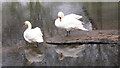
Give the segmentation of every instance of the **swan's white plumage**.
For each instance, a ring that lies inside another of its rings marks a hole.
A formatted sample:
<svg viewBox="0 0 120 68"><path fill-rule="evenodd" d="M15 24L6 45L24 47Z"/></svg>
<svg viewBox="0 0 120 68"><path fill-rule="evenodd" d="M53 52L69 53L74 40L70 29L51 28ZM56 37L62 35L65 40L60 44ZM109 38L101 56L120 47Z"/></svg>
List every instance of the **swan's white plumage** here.
<svg viewBox="0 0 120 68"><path fill-rule="evenodd" d="M43 35L40 28L38 27L31 29L32 26L30 22L28 21L23 22L26 24L24 25L28 25L28 27L24 32L24 38L27 42L32 43L32 42L36 42L40 43L43 42Z"/></svg>
<svg viewBox="0 0 120 68"><path fill-rule="evenodd" d="M82 18L82 16L74 14L65 15L68 17L72 17L78 19Z"/></svg>
<svg viewBox="0 0 120 68"><path fill-rule="evenodd" d="M82 16L74 14L71 14L64 16L63 12L59 12L58 15L59 19L58 17L55 21L55 26L59 28L66 29L68 31L75 29L79 29L83 30L88 31L87 29L83 27L83 22L77 19L83 18L82 17ZM61 22L60 20L61 17Z"/></svg>

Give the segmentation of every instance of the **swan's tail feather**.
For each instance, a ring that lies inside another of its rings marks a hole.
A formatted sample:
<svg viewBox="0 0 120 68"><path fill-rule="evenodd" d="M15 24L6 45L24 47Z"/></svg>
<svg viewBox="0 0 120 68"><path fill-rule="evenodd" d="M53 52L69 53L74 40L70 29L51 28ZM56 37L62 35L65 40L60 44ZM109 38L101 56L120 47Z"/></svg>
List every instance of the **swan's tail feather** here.
<svg viewBox="0 0 120 68"><path fill-rule="evenodd" d="M84 28L78 28L85 31L89 31L89 30L83 27Z"/></svg>
<svg viewBox="0 0 120 68"><path fill-rule="evenodd" d="M41 39L36 41L39 43L45 42L43 40L43 39Z"/></svg>
<svg viewBox="0 0 120 68"><path fill-rule="evenodd" d="M88 31L90 31L88 29L84 28L81 30Z"/></svg>

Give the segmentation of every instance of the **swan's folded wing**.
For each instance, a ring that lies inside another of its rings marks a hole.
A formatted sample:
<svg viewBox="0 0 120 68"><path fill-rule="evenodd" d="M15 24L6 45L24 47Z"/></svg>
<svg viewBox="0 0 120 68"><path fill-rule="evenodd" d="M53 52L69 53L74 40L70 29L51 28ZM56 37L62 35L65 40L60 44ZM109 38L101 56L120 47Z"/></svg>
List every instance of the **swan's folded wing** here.
<svg viewBox="0 0 120 68"><path fill-rule="evenodd" d="M29 41L34 42L43 42L43 36L42 38L43 35L40 28L38 27L35 28L30 30L26 32L25 36Z"/></svg>
<svg viewBox="0 0 120 68"><path fill-rule="evenodd" d="M78 19L82 18L82 16L74 14L68 14L70 15L66 15L66 17L70 17Z"/></svg>
<svg viewBox="0 0 120 68"><path fill-rule="evenodd" d="M26 35L26 38L30 39L34 39L40 37L44 36L43 35L39 27L37 27L35 28L30 30L26 32L25 37Z"/></svg>
<svg viewBox="0 0 120 68"><path fill-rule="evenodd" d="M34 32L36 35L40 35L43 36L41 29L38 27L35 28L31 30L33 31L30 32Z"/></svg>

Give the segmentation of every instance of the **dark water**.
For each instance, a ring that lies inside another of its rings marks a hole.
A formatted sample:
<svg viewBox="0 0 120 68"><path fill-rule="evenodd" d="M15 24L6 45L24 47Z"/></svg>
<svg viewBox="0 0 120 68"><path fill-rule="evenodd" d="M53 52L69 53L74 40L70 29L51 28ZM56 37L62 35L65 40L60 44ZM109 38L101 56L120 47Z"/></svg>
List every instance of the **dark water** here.
<svg viewBox="0 0 120 68"><path fill-rule="evenodd" d="M3 47L2 51L3 58L2 62L3 66L24 66L29 65L31 64L27 64L27 61L24 54L24 50L27 50L27 47L24 39L23 38L23 33L26 28L26 27L23 26L23 22L27 20L28 20L32 23L33 27L33 28L37 26L40 27L44 35L44 40L45 40L56 35L60 35L60 36L66 31L57 28L55 27L54 22L57 17L57 13L60 11L62 11L66 14L65 15L72 13L78 14L83 16L83 20L86 24L85 25L86 28L91 29L91 28L100 30L104 30L109 29L109 30L118 29L118 4L116 3L81 3L77 2L73 3L72 2L68 3L56 2L29 2L31 3L25 2L4 2L6 3L2 3L2 43ZM118 49L116 45L112 44L96 44L82 45L79 47L74 48L76 47L71 48L68 46L63 46L61 47L43 44L44 45L40 44L40 49L43 53L45 55L42 61L42 62L33 63L30 65L39 66L45 66L43 65L52 66L82 66L94 66L98 65L105 66L113 66L118 65L117 60L118 53ZM59 54L59 52L64 54L65 58L63 60L59 60L58 52ZM88 26L91 22L92 26L93 27L88 27ZM78 49L78 53L76 53L75 49ZM32 44L30 45L34 45L36 44Z"/></svg>

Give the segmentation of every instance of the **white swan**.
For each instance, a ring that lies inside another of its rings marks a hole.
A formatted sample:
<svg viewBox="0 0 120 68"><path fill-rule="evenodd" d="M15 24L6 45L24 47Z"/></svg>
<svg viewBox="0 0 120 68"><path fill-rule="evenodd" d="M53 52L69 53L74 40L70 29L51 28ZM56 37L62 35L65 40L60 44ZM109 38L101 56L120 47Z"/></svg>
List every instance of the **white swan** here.
<svg viewBox="0 0 120 68"><path fill-rule="evenodd" d="M77 19L79 19L83 17L75 14L71 14L64 16L64 13L62 12L58 12L58 17L55 21L55 26L59 28L65 29L67 32L67 37L69 33L70 35L70 30L79 29L86 31L87 31L89 30L83 27L83 22Z"/></svg>
<svg viewBox="0 0 120 68"><path fill-rule="evenodd" d="M30 22L28 21L26 21L23 23L29 27L24 31L24 38L27 42L32 43L32 42L36 42L40 43L44 41L43 39L43 35L40 28L38 27L32 29L32 26ZM38 46L38 45L37 44L37 46Z"/></svg>

